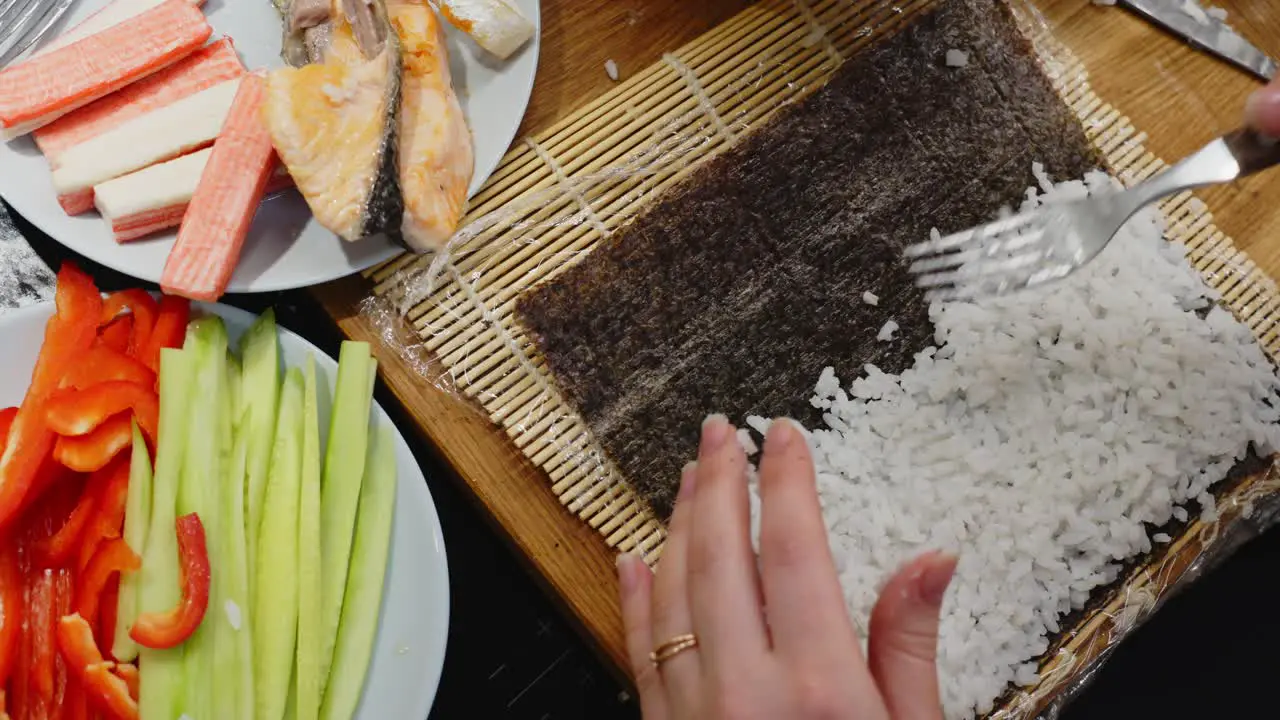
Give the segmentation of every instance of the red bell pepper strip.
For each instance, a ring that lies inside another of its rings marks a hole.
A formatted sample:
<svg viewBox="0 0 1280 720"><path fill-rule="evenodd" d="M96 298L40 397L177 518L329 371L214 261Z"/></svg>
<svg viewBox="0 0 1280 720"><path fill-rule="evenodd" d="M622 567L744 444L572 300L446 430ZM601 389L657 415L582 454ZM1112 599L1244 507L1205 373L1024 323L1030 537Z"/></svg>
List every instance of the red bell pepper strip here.
<svg viewBox="0 0 1280 720"><path fill-rule="evenodd" d="M4 448L7 443L7 439L9 431L18 412L18 407L11 407L0 409L0 454L4 453Z"/></svg>
<svg viewBox="0 0 1280 720"><path fill-rule="evenodd" d="M64 379L63 386L78 389L84 389L102 382L115 380L132 382L153 389L156 384L156 375L152 370L140 361L123 352L115 350L99 342L90 349L83 362L73 367Z"/></svg>
<svg viewBox="0 0 1280 720"><path fill-rule="evenodd" d="M68 673L66 693L62 705L63 711L62 720L90 720L88 702L84 694L82 683L72 674Z"/></svg>
<svg viewBox="0 0 1280 720"><path fill-rule="evenodd" d="M183 345L190 313L190 302L185 298L162 294L158 306L158 311L154 327L146 345L137 358L157 373L159 368L160 349L165 348L179 348Z"/></svg>
<svg viewBox="0 0 1280 720"><path fill-rule="evenodd" d="M127 310L132 317L132 334L128 348L129 354L135 356L148 345L156 320L159 308L155 299L145 291L137 288L119 291L108 295L104 302L101 322L105 324L116 318L123 312Z"/></svg>
<svg viewBox="0 0 1280 720"><path fill-rule="evenodd" d="M99 606L110 580L121 572L130 572L138 570L141 565L141 560L122 538L114 538L101 543L81 574L76 594L75 609L78 614L92 625L99 625L97 621Z"/></svg>
<svg viewBox="0 0 1280 720"><path fill-rule="evenodd" d="M124 315L110 321L98 330L98 339L100 343L112 349L125 353L129 352L131 338L133 334L134 318L129 315Z"/></svg>
<svg viewBox="0 0 1280 720"><path fill-rule="evenodd" d="M46 405L46 420L53 431L64 436L81 436L89 433L103 424L108 418L131 409L139 427L151 442L155 442L159 419L159 399L152 386L143 386L129 381L105 381L80 390L62 390L52 396Z"/></svg>
<svg viewBox="0 0 1280 720"><path fill-rule="evenodd" d="M55 570L35 570L33 574L27 616L31 632L30 656L26 659L31 665L29 682L30 704L34 715L45 716L51 713L53 703L56 660L55 639L54 633L56 621L55 602Z"/></svg>
<svg viewBox="0 0 1280 720"><path fill-rule="evenodd" d="M130 632L131 638L141 646L156 649L165 649L175 647L184 641L198 628L207 610L210 588L210 568L204 528L197 514L193 513L177 518L176 525L182 580L182 598L177 607L169 611L161 613L147 613L139 616Z"/></svg>
<svg viewBox="0 0 1280 720"><path fill-rule="evenodd" d="M95 642L92 629L87 621L76 613L60 618L57 630L58 646L73 674L78 677L86 695L94 706L113 720L137 720L139 716L137 703L130 694L129 687L126 681L112 672L114 664L105 660Z"/></svg>
<svg viewBox="0 0 1280 720"><path fill-rule="evenodd" d="M19 656L25 607L24 588L24 580L20 565L17 543L10 538L0 538L0 694L12 674L15 663L22 659ZM0 714L6 710L4 700L0 697Z"/></svg>
<svg viewBox="0 0 1280 720"><path fill-rule="evenodd" d="M58 275L55 296L56 311L47 324L44 339L28 391L12 424L4 451L0 458L0 529L8 526L18 513L38 471L54 442L53 432L45 425L44 405L50 395L57 389L68 370L83 359L95 337L102 306L102 299L90 278L70 263L64 263Z"/></svg>
<svg viewBox="0 0 1280 720"><path fill-rule="evenodd" d="M132 444L131 413L125 412L111 417L89 433L81 436L62 436L58 438L53 451L55 459L67 468L79 472L94 472L105 466L123 450Z"/></svg>
<svg viewBox="0 0 1280 720"><path fill-rule="evenodd" d="M60 618L72 611L75 588L75 581L70 570L63 568L57 571L55 575L55 595L54 618ZM69 681L67 664L61 654L56 651L56 625L54 631L54 644L55 688L53 708L53 717L64 717Z"/></svg>
<svg viewBox="0 0 1280 720"><path fill-rule="evenodd" d="M77 503L65 521L52 536L37 540L33 545L34 561L39 567L51 567L64 564L78 548L85 529L92 517L99 502L98 498L108 477L109 468L105 468L92 475L80 491Z"/></svg>
<svg viewBox="0 0 1280 720"><path fill-rule="evenodd" d="M126 509L129 479L130 457L126 454L122 454L103 470L109 471L98 495L98 503L81 539L79 556L76 567L82 569L86 567L97 550L99 544L107 540L121 537ZM93 618L86 614L82 613L86 619L92 622Z"/></svg>
<svg viewBox="0 0 1280 720"><path fill-rule="evenodd" d="M30 661L16 662L10 682L11 691L6 700L9 711L16 720L20 720L29 716L28 710L31 702L30 684L31 666ZM35 580L29 575L25 575L22 594L24 619L19 640L18 658L29 659L31 655L33 628L31 623L26 621L26 613L28 609L30 592Z"/></svg>
<svg viewBox="0 0 1280 720"><path fill-rule="evenodd" d="M117 664L115 670L116 674L124 680L129 689L131 697L137 700L139 691L139 682L140 680L138 667L131 663L124 663L122 664Z"/></svg>
<svg viewBox="0 0 1280 720"><path fill-rule="evenodd" d="M112 652L115 636L119 606L119 594L121 583L121 575L115 575L108 582L101 595L99 606L99 621L95 627L98 644L100 648L106 648L105 653L108 659L116 660Z"/></svg>

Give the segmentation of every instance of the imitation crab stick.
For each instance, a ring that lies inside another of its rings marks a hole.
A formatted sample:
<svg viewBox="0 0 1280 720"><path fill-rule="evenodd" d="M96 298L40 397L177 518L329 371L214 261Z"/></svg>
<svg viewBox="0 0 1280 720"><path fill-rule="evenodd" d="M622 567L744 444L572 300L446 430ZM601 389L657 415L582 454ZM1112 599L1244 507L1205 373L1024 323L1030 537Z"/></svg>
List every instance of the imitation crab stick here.
<svg viewBox="0 0 1280 720"><path fill-rule="evenodd" d="M109 223L115 240L121 243L138 239L162 230L180 225L213 149L206 149L155 165L96 186L93 191L96 206L105 221Z"/></svg>
<svg viewBox="0 0 1280 720"><path fill-rule="evenodd" d="M199 8L187 0L167 0L152 9L56 50L0 71L0 135L5 139L21 136L50 123L56 119L174 63L201 47L213 32Z"/></svg>
<svg viewBox="0 0 1280 720"><path fill-rule="evenodd" d="M46 44L30 54L29 58L37 57L61 48L130 19L159 5L166 0L114 0L107 5L52 39ZM192 4L199 6L203 4L204 0L193 0Z"/></svg>
<svg viewBox="0 0 1280 720"><path fill-rule="evenodd" d="M218 137L241 82L240 77L223 82L134 119L66 150L52 175L59 202L68 214L78 214L93 208L93 186L209 145Z"/></svg>
<svg viewBox="0 0 1280 720"><path fill-rule="evenodd" d="M114 239L119 243L130 242L180 225L213 149L206 149L146 168L96 186L93 191L96 206L105 221L109 223ZM277 165L263 193L268 194L293 186L293 179L282 165Z"/></svg>
<svg viewBox="0 0 1280 720"><path fill-rule="evenodd" d="M165 292L197 300L214 301L225 291L240 255L244 241L267 184L275 172L276 157L269 134L261 118L266 88L265 79L255 74L244 77L222 131L204 170L162 274L161 285Z"/></svg>
<svg viewBox="0 0 1280 720"><path fill-rule="evenodd" d="M60 118L33 133L36 144L54 169L60 165L60 157L69 148L117 127L133 119L216 85L243 75L246 71L229 38L223 38L156 73Z"/></svg>

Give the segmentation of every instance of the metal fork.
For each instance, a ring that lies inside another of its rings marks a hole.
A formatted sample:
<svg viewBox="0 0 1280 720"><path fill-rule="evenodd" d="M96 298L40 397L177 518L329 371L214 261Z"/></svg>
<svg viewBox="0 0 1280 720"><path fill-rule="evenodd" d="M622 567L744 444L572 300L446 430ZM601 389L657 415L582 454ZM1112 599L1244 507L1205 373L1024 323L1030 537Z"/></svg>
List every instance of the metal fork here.
<svg viewBox="0 0 1280 720"><path fill-rule="evenodd" d="M8 64L48 34L69 9L74 0L0 0L0 69Z"/></svg>
<svg viewBox="0 0 1280 720"><path fill-rule="evenodd" d="M1120 192L1095 194L1085 199L1052 204L968 230L908 246L903 253L912 261L909 269L929 300L973 299L1003 295L1066 277L1096 257L1130 218L1142 208L1161 199L1188 190L1230 182L1280 164L1280 143L1249 129L1238 129L1216 140L1169 169L1129 189Z"/></svg>

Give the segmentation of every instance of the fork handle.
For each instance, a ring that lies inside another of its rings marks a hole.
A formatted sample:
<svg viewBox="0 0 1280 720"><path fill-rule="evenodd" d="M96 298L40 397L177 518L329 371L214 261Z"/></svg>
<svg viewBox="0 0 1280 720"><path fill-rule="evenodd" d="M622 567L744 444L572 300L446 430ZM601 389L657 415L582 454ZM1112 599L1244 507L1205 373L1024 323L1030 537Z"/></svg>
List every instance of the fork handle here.
<svg viewBox="0 0 1280 720"><path fill-rule="evenodd" d="M1244 177L1280 164L1280 140L1266 136L1250 128L1242 128L1225 135L1223 140L1241 168L1238 177Z"/></svg>

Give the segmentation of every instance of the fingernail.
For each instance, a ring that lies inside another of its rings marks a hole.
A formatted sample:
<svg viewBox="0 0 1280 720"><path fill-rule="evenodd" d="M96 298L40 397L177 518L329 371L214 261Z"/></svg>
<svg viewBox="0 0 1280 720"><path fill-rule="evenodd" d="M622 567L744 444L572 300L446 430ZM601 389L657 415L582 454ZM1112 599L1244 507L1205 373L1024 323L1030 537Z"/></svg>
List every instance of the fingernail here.
<svg viewBox="0 0 1280 720"><path fill-rule="evenodd" d="M686 499L692 495L694 484L696 477L697 465L696 461L686 464L682 471L681 479L676 500L678 502Z"/></svg>
<svg viewBox="0 0 1280 720"><path fill-rule="evenodd" d="M1245 118L1248 125L1259 131L1269 134L1280 133L1280 92L1271 89L1256 91L1248 97L1245 104Z"/></svg>
<svg viewBox="0 0 1280 720"><path fill-rule="evenodd" d="M793 444L797 438L798 434L794 422L784 418L778 418L771 423L766 436L766 450L778 451L784 450Z"/></svg>
<svg viewBox="0 0 1280 720"><path fill-rule="evenodd" d="M639 560L633 553L625 552L617 555L615 559L621 589L623 593L628 593L636 587L636 564Z"/></svg>
<svg viewBox="0 0 1280 720"><path fill-rule="evenodd" d="M727 440L733 433L733 429L724 415L712 414L705 419L702 427L701 444L701 451L703 455L717 450L724 445Z"/></svg>
<svg viewBox="0 0 1280 720"><path fill-rule="evenodd" d="M956 555L939 551L930 554L924 564L917 582L918 591L922 600L929 605L941 605L946 591L952 579L957 565L958 559Z"/></svg>

